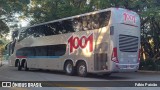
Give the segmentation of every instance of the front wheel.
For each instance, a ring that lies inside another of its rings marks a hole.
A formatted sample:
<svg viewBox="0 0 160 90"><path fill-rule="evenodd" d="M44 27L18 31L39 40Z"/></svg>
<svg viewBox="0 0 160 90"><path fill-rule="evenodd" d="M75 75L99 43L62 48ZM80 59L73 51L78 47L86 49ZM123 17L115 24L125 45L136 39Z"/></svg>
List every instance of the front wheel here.
<svg viewBox="0 0 160 90"><path fill-rule="evenodd" d="M66 62L65 66L64 70L65 68L65 73L68 75L73 75L74 73L74 67L72 62L71 61L67 61L69 62Z"/></svg>
<svg viewBox="0 0 160 90"><path fill-rule="evenodd" d="M87 67L85 62L80 62L77 67L77 74L82 77L88 76L87 75Z"/></svg>

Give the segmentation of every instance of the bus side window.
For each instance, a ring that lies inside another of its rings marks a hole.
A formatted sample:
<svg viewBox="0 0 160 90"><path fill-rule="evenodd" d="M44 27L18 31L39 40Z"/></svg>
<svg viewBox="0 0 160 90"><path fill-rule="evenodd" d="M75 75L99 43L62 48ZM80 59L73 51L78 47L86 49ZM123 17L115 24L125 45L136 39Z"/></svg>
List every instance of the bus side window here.
<svg viewBox="0 0 160 90"><path fill-rule="evenodd" d="M54 56L55 55L54 52L54 47L52 46L47 46L47 56Z"/></svg>
<svg viewBox="0 0 160 90"><path fill-rule="evenodd" d="M55 22L54 24L56 29L55 33L58 34L62 34L63 28L62 24L60 23L62 22Z"/></svg>
<svg viewBox="0 0 160 90"><path fill-rule="evenodd" d="M100 28L99 27L99 14L94 14L90 15L81 17L82 19L83 24L83 28L84 32L86 30L92 30Z"/></svg>
<svg viewBox="0 0 160 90"><path fill-rule="evenodd" d="M68 20L64 20L62 23L63 28L62 33L74 32L74 29L72 24L72 20L70 19Z"/></svg>
<svg viewBox="0 0 160 90"><path fill-rule="evenodd" d="M78 18L74 18L72 22L74 31L77 32L78 31L82 31L83 26L82 25L82 20L79 16Z"/></svg>
<svg viewBox="0 0 160 90"><path fill-rule="evenodd" d="M35 37L39 37L39 36L35 28L33 27L31 27L32 31L32 36Z"/></svg>
<svg viewBox="0 0 160 90"><path fill-rule="evenodd" d="M52 23L44 25L45 29L44 28L45 33L45 36L55 35L55 33L56 29Z"/></svg>
<svg viewBox="0 0 160 90"><path fill-rule="evenodd" d="M66 50L66 44L60 44L58 45L54 45L48 46L48 50L47 53L48 51L48 56L61 56L65 54Z"/></svg>
<svg viewBox="0 0 160 90"><path fill-rule="evenodd" d="M34 38L35 32L35 30L31 28L31 30L30 37L33 38Z"/></svg>
<svg viewBox="0 0 160 90"><path fill-rule="evenodd" d="M30 47L29 49L28 47L28 56L35 56L36 55L35 48L34 47Z"/></svg>
<svg viewBox="0 0 160 90"><path fill-rule="evenodd" d="M47 56L47 47L45 46L38 46L40 47L35 47L36 56Z"/></svg>
<svg viewBox="0 0 160 90"><path fill-rule="evenodd" d="M91 16L93 17L92 20L93 18L92 25L93 25L93 29L98 29L99 27L99 14L95 14Z"/></svg>
<svg viewBox="0 0 160 90"><path fill-rule="evenodd" d="M61 45L56 45L54 46L55 50L55 56L61 56L65 54L66 50L66 45L64 44L59 44Z"/></svg>
<svg viewBox="0 0 160 90"><path fill-rule="evenodd" d="M44 25L39 26L35 27L35 29L37 32L40 38L41 37L45 36L45 29L46 29Z"/></svg>
<svg viewBox="0 0 160 90"><path fill-rule="evenodd" d="M106 12L99 13L99 19L100 27L103 27L108 25L110 17L110 11Z"/></svg>

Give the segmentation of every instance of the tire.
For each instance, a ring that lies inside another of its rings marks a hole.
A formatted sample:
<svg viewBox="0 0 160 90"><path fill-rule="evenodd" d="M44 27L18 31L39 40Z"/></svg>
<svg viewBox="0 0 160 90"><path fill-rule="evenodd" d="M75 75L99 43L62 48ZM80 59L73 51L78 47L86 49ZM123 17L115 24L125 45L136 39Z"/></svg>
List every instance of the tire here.
<svg viewBox="0 0 160 90"><path fill-rule="evenodd" d="M22 69L22 65L21 67L20 61L18 61L18 65L17 68L18 66L18 71L21 71Z"/></svg>
<svg viewBox="0 0 160 90"><path fill-rule="evenodd" d="M69 75L74 75L75 70L74 69L73 63L70 61L69 61L65 63L65 68L64 69L66 74Z"/></svg>
<svg viewBox="0 0 160 90"><path fill-rule="evenodd" d="M24 70L27 71L30 69L27 67L27 61L25 61L24 66Z"/></svg>
<svg viewBox="0 0 160 90"><path fill-rule="evenodd" d="M82 77L88 76L87 75L87 67L85 62L80 62L79 64L78 62L77 69L77 74Z"/></svg>

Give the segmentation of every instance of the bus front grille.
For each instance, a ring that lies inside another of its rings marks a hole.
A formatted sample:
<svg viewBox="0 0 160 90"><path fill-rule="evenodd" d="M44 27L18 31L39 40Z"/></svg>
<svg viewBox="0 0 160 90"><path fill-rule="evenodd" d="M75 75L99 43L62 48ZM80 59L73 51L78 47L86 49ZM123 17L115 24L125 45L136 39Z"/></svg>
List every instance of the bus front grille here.
<svg viewBox="0 0 160 90"><path fill-rule="evenodd" d="M126 35L119 35L119 47L120 51L125 52L137 52L138 48L138 37Z"/></svg>

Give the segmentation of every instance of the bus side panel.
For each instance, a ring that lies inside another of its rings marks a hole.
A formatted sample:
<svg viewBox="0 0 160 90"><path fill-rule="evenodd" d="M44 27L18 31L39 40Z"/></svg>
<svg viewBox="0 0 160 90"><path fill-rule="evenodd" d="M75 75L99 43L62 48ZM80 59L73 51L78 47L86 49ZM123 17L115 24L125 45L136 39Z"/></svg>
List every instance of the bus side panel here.
<svg viewBox="0 0 160 90"><path fill-rule="evenodd" d="M94 40L96 33L95 35L95 30L89 30L91 31L86 31L76 32L72 34L66 34L69 36L67 44L66 58L63 59L68 60L72 60L75 67L78 63L77 62L81 60L81 61L85 61L87 66L87 72L89 72L93 71L94 67L93 68L94 64L93 61L94 59L93 58L94 46L95 42L94 44ZM77 43L78 41L78 45Z"/></svg>

